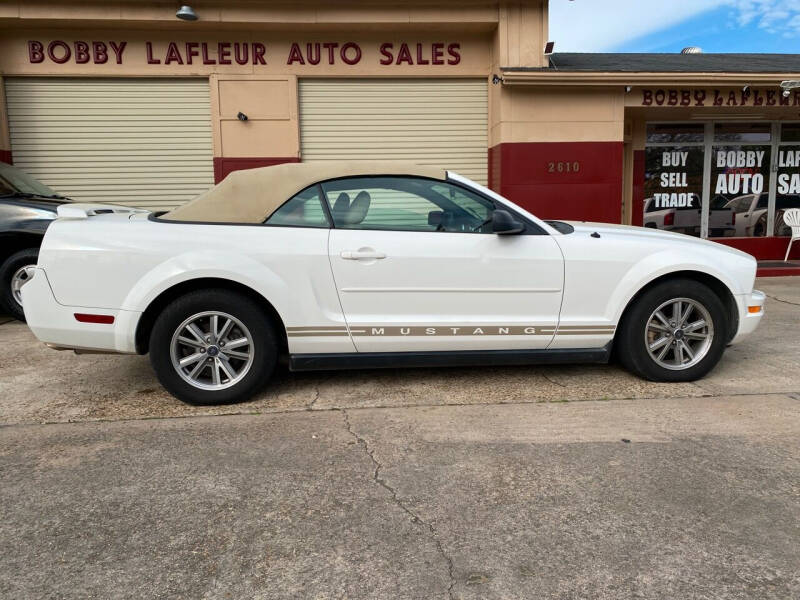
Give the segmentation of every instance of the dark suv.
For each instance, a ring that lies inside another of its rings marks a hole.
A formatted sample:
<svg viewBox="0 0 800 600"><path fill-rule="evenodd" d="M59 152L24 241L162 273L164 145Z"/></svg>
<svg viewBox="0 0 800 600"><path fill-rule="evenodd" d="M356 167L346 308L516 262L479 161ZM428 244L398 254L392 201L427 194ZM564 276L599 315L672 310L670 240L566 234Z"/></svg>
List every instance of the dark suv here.
<svg viewBox="0 0 800 600"><path fill-rule="evenodd" d="M10 165L0 162L0 312L6 312L19 319L24 320L20 293L20 289L29 276L29 269L36 266L39 248L46 229L56 216L57 207L68 200L29 175Z"/></svg>

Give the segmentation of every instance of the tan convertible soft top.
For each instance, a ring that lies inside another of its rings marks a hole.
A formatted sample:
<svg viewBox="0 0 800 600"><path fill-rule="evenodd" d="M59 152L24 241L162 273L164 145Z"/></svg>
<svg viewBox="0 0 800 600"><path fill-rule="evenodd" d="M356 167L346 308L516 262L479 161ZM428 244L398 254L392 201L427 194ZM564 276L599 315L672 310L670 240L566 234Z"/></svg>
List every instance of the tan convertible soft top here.
<svg viewBox="0 0 800 600"><path fill-rule="evenodd" d="M439 168L394 161L327 161L316 163L290 163L273 166L232 172L222 182L185 204L161 216L162 219L183 221L227 223L262 223L278 208L294 195L313 184L330 179L351 176L404 175L419 176L442 180L446 179L446 170Z"/></svg>

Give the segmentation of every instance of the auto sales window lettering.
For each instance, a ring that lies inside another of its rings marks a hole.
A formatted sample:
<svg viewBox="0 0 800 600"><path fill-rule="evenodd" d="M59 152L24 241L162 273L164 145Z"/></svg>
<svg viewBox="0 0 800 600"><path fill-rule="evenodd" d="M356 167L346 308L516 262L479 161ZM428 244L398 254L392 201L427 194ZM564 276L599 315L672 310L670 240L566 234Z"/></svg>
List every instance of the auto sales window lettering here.
<svg viewBox="0 0 800 600"><path fill-rule="evenodd" d="M329 228L329 223L323 208L318 185L314 185L297 194L274 212L266 221L265 225L280 226L319 228Z"/></svg>
<svg viewBox="0 0 800 600"><path fill-rule="evenodd" d="M714 125L711 167L710 190L711 204L709 212L708 237L754 237L766 235L768 224L768 203L763 200L768 197L772 146L771 125L767 123L719 123ZM749 198L750 203L740 201Z"/></svg>
<svg viewBox="0 0 800 600"><path fill-rule="evenodd" d="M782 123L781 132L776 159L776 189L773 236L791 236L791 229L784 221L785 211L791 208L800 208L800 123Z"/></svg>
<svg viewBox="0 0 800 600"><path fill-rule="evenodd" d="M467 191L447 183L419 178L401 177L366 177L344 179L325 182L322 186L330 206L336 228L351 229L472 233L488 233L491 229L489 222L493 207L492 203Z"/></svg>

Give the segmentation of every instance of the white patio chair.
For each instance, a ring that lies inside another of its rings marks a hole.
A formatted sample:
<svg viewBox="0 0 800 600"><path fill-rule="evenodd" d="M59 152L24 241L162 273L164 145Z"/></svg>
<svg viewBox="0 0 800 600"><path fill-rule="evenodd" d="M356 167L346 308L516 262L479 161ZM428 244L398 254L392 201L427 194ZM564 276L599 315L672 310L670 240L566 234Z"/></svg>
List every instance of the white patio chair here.
<svg viewBox="0 0 800 600"><path fill-rule="evenodd" d="M783 216L784 222L786 225L791 227L791 238L787 250L784 262L788 261L790 251L793 241L800 239L800 208L792 208L786 210Z"/></svg>

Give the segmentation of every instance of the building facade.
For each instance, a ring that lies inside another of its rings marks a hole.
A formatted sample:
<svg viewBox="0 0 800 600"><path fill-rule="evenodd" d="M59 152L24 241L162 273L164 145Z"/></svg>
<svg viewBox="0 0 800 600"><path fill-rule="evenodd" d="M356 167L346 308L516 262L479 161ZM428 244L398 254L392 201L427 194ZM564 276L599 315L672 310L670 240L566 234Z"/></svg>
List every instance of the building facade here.
<svg viewBox="0 0 800 600"><path fill-rule="evenodd" d="M689 233L738 247L765 259L782 258L789 239L781 216L787 208L800 207L800 90L780 88L782 82L800 78L800 55L688 55L544 54L548 31L547 0L480 2L471 0L385 4L372 2L192 2L198 21L176 20L177 3L124 0L32 1L0 4L0 159L17 165L60 192L81 201L103 201L165 209L184 202L234 170L287 162L339 159L401 159L444 166L490 186L541 217L626 223Z"/></svg>

